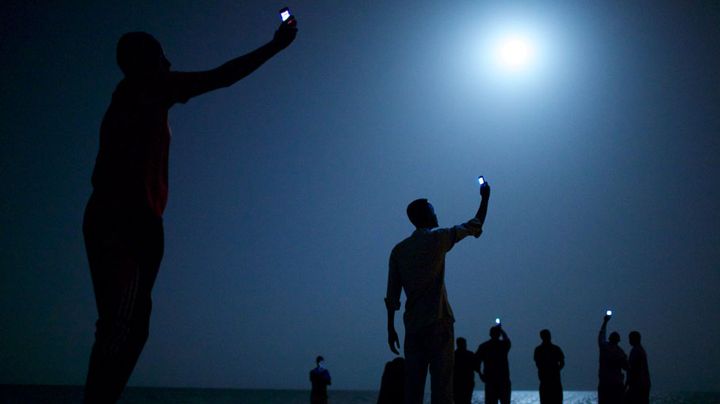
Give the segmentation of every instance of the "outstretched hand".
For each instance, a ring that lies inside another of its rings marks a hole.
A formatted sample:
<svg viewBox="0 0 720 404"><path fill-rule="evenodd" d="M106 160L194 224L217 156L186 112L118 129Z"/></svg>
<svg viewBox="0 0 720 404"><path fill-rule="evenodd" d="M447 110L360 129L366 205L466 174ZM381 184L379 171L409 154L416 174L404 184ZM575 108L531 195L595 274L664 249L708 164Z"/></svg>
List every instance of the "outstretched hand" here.
<svg viewBox="0 0 720 404"><path fill-rule="evenodd" d="M286 22L281 23L279 27L275 32L272 42L281 50L289 46L294 40L297 34L297 22L293 18L293 23L292 25Z"/></svg>
<svg viewBox="0 0 720 404"><path fill-rule="evenodd" d="M394 354L399 355L399 351L398 351L400 347L399 338L397 333L393 328L392 330L388 330L388 342L390 349Z"/></svg>
<svg viewBox="0 0 720 404"><path fill-rule="evenodd" d="M480 194L483 199L487 199L490 195L490 186L488 182L484 182L480 187Z"/></svg>
<svg viewBox="0 0 720 404"><path fill-rule="evenodd" d="M610 320L612 316L608 315L605 315L603 319L604 323L606 323Z"/></svg>

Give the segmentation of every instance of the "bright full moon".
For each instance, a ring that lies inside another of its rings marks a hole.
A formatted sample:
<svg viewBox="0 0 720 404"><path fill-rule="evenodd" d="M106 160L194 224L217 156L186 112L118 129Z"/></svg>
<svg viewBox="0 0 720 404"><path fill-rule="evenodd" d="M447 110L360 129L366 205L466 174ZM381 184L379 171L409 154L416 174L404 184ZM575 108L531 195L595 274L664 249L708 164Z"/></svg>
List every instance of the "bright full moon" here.
<svg viewBox="0 0 720 404"><path fill-rule="evenodd" d="M532 63L534 56L534 47L530 40L522 36L516 35L512 35L501 39L497 46L496 55L498 63L505 69L515 71L521 70L527 67Z"/></svg>

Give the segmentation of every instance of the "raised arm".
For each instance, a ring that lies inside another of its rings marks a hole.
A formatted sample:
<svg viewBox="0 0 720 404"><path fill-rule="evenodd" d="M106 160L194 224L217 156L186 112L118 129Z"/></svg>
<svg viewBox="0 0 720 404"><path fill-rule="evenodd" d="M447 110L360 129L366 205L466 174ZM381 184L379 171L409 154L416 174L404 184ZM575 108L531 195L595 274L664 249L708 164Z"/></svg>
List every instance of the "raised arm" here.
<svg viewBox="0 0 720 404"><path fill-rule="evenodd" d="M484 182L480 187L481 202L475 217L480 223L481 227L484 223L485 219L487 215L488 205L490 194L490 187L488 182Z"/></svg>
<svg viewBox="0 0 720 404"><path fill-rule="evenodd" d="M468 224L472 225L477 228L473 234L476 239L482 234L482 228L484 224L485 219L487 215L488 205L490 193L490 187L488 182L484 182L480 187L481 202L479 207L476 213L474 220L470 221Z"/></svg>
<svg viewBox="0 0 720 404"><path fill-rule="evenodd" d="M504 330L502 326L498 325L499 331L500 329L502 339L506 344L506 348L509 350L511 347L511 342L507 334Z"/></svg>
<svg viewBox="0 0 720 404"><path fill-rule="evenodd" d="M602 347L603 346L607 343L607 339L606 334L607 324L611 317L607 315L605 315L598 335L598 345Z"/></svg>
<svg viewBox="0 0 720 404"><path fill-rule="evenodd" d="M193 97L221 88L230 86L253 72L275 55L292 43L297 33L296 25L290 25L283 23L276 31L271 41L248 53L239 57L235 58L212 70L193 72L171 72L171 84L176 95L177 101L183 102Z"/></svg>

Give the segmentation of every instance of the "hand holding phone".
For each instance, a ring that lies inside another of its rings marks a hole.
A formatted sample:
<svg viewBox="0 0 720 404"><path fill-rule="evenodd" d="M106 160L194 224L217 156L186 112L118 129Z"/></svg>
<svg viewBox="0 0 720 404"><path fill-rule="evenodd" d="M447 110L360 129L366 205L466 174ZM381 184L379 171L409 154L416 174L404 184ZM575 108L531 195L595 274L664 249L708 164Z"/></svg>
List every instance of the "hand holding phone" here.
<svg viewBox="0 0 720 404"><path fill-rule="evenodd" d="M289 46L294 40L297 34L297 23L289 8L286 7L279 10L280 17L282 21L279 28L275 32L272 43L274 44L277 50L282 50Z"/></svg>
<svg viewBox="0 0 720 404"><path fill-rule="evenodd" d="M288 7L283 8L279 10L280 17L283 23L292 26L296 25L296 20L294 16L290 11Z"/></svg>
<svg viewBox="0 0 720 404"><path fill-rule="evenodd" d="M488 198L490 193L490 188L489 183L485 180L484 176L478 176L478 181L480 189L480 194L482 198Z"/></svg>

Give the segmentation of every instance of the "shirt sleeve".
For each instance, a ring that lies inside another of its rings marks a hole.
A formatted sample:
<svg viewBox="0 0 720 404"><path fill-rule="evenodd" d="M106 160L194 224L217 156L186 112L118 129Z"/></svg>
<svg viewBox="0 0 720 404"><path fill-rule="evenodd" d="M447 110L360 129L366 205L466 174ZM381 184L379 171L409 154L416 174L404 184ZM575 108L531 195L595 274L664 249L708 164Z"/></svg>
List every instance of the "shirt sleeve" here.
<svg viewBox="0 0 720 404"><path fill-rule="evenodd" d="M470 235L477 237L482 233L482 225L476 217L467 222L454 226L451 228L447 228L436 230L436 234L440 237L440 243L444 251L450 251L455 244Z"/></svg>
<svg viewBox="0 0 720 404"><path fill-rule="evenodd" d="M402 287L400 275L395 255L395 251L394 249L390 256L389 263L389 271L388 276L387 291L385 301L386 309L395 311L401 308L400 297Z"/></svg>

